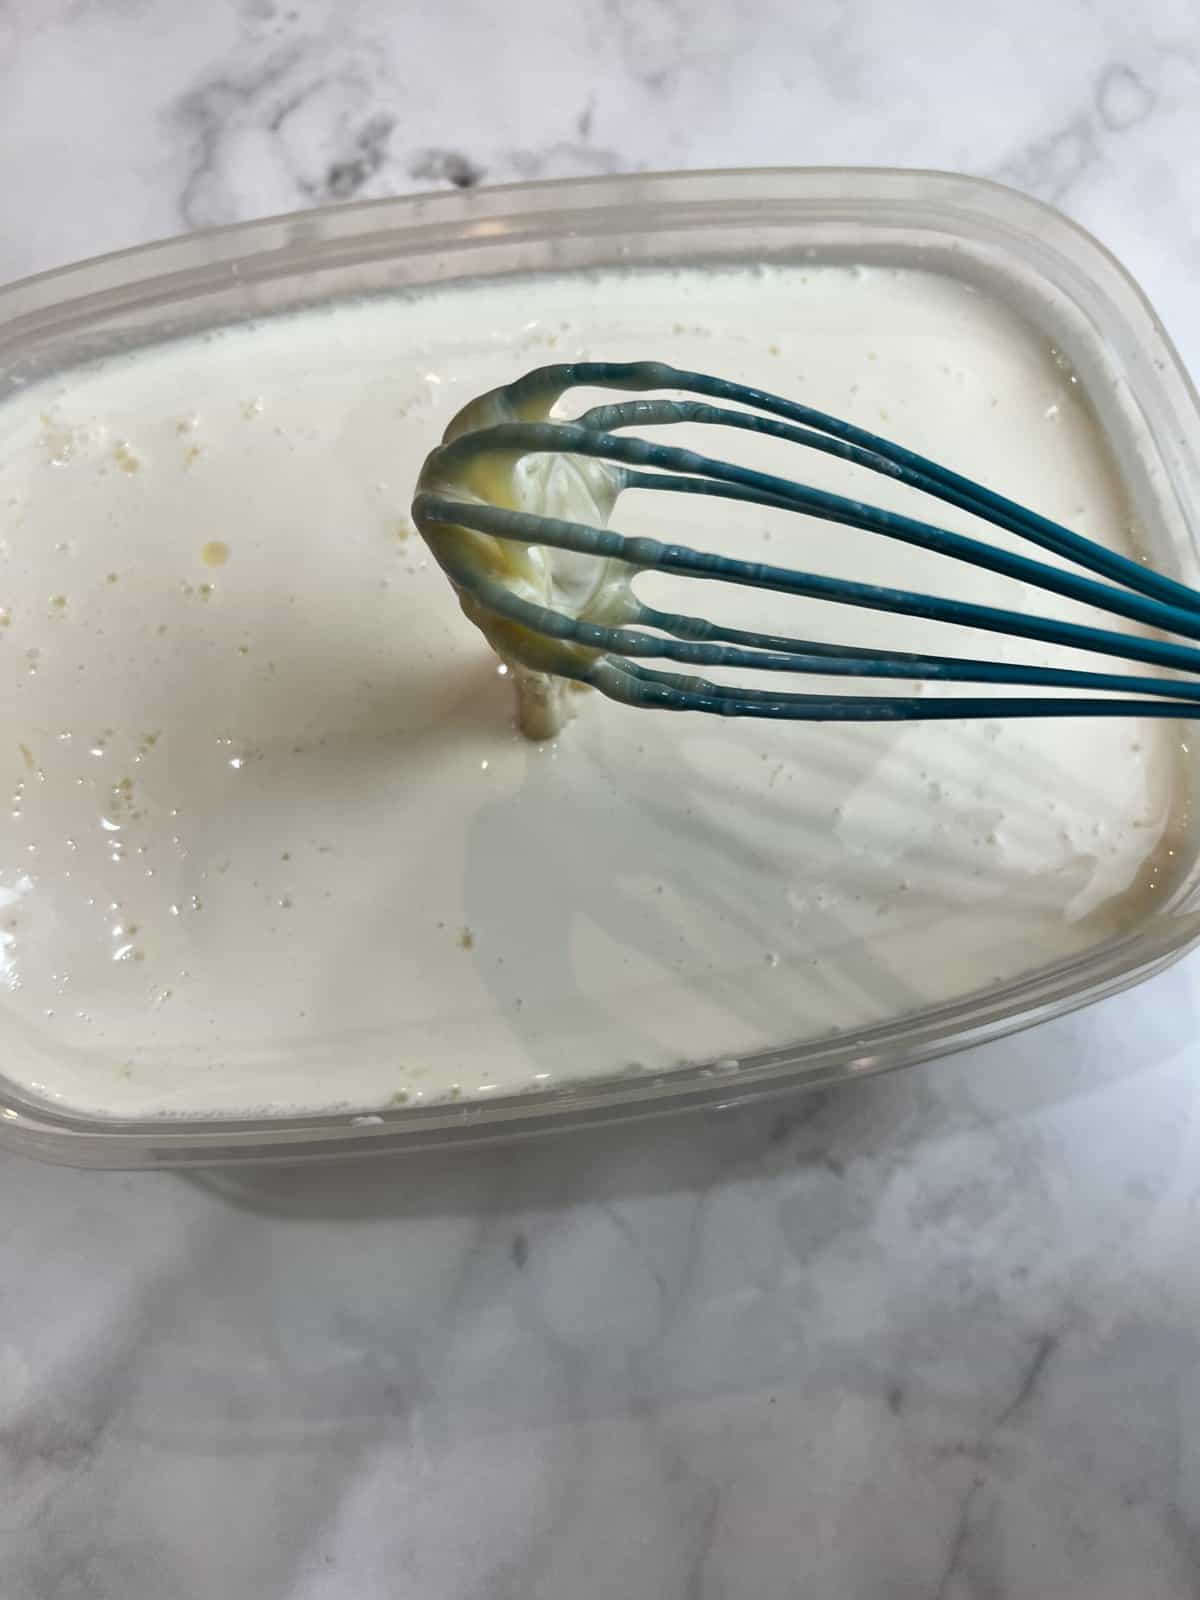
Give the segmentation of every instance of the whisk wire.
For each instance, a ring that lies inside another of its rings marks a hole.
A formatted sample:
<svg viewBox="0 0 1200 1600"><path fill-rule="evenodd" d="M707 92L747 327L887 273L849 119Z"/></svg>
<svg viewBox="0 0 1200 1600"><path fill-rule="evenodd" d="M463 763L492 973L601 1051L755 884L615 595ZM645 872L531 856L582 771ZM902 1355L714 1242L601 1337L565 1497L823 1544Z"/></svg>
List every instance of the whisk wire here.
<svg viewBox="0 0 1200 1600"><path fill-rule="evenodd" d="M1200 675L1200 650L1192 645L727 556L482 501L447 490L458 472L492 453L513 458L544 453L594 458L613 469L616 490L687 493L800 513L887 537L1014 579L1182 639L1200 640L1200 594L886 440L807 407L717 378L650 364L579 363L539 369L501 392L517 414L576 384L688 390L774 412L769 416L691 401L660 398L595 406L574 421L500 421L462 433L432 454L413 507L423 532L459 526L505 541L571 552L628 567L709 579L1013 636ZM435 536L430 542L453 583L490 611L529 632L591 651L560 669L632 704L733 715L819 720L898 720L1076 715L1192 716L1200 713L1200 682L863 648L732 628L699 616L660 610L632 598L620 626L523 597ZM830 453L961 508L1114 582L1105 582L858 500L667 444L624 436L617 429L679 423L738 428ZM808 694L730 686L642 665L654 659L687 665L846 677L1083 690L1106 698Z"/></svg>
<svg viewBox="0 0 1200 1600"><path fill-rule="evenodd" d="M951 503L1080 565L1109 576L1131 588L1185 608L1200 611L1200 592L1107 548L933 460L848 421L799 402L723 378L658 362L582 362L550 364L530 371L507 387L516 408L549 391L559 394L576 387L602 387L639 391L668 390L699 394L803 425L826 442L819 445L811 438L804 442L888 476ZM840 443L864 452L861 458L838 449ZM884 464L877 467L868 457Z"/></svg>

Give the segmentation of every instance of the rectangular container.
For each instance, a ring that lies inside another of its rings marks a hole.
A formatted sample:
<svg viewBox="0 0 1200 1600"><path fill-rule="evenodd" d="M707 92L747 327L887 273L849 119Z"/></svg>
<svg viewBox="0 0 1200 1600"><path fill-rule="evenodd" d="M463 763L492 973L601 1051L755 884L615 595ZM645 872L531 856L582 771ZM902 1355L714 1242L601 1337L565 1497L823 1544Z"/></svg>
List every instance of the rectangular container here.
<svg viewBox="0 0 1200 1600"><path fill-rule="evenodd" d="M812 260L917 265L976 282L1021 311L1073 363L1106 432L1145 531L1150 561L1193 584L1200 574L1200 402L1145 296L1122 268L1089 234L1037 202L991 183L947 174L878 170L778 169L615 177L416 197L341 207L203 232L46 274L0 290L0 396L84 362L215 327L325 302L465 279L620 265ZM1200 862L1192 861L1175 896L1131 930L1077 958L981 993L860 1031L781 1048L743 1060L735 1082L702 1065L644 1080L616 1079L472 1104L255 1120L113 1121L74 1116L35 1101L0 1076L0 1142L31 1155L75 1165L129 1167L326 1158L513 1137L694 1107L735 1104L766 1093L909 1065L1014 1031L1118 991L1172 963L1200 938Z"/></svg>

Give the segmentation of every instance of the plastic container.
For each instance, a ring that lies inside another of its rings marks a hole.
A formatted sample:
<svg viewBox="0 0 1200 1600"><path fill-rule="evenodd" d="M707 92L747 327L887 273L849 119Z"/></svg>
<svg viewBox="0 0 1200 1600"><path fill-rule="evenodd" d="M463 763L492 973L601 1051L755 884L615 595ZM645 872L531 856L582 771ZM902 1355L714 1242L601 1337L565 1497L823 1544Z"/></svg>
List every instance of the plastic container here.
<svg viewBox="0 0 1200 1600"><path fill-rule="evenodd" d="M1057 213L1015 192L974 179L937 173L817 169L639 175L410 198L344 207L209 231L43 275L0 291L0 394L94 358L236 321L328 301L465 278L632 263L796 260L887 262L933 267L979 283L1018 307L1073 364L1103 425L1144 529L1151 562L1193 583L1200 577L1200 403L1150 305L1124 270L1095 240ZM38 1157L79 1165L136 1167L346 1156L518 1136L699 1106L727 1105L773 1091L905 1066L1002 1035L1120 990L1171 963L1200 938L1200 860L1193 859L1172 899L1131 930L1077 958L1000 987L857 1032L779 1048L742 1061L735 1079L701 1065L638 1081L622 1078L474 1103L388 1110L371 1116L311 1115L260 1120L122 1121L84 1118L36 1102L0 1077L0 1142Z"/></svg>

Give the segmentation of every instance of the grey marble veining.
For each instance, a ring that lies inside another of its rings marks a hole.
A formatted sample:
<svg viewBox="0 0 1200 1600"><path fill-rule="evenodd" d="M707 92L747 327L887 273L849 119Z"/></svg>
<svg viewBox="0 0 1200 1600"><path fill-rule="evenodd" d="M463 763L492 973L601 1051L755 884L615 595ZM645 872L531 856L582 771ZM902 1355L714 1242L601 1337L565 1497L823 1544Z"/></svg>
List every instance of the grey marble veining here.
<svg viewBox="0 0 1200 1600"><path fill-rule="evenodd" d="M1200 1148L1196 1079L1200 967L1192 960L1125 996L1004 1043L907 1074L759 1107L501 1151L349 1167L178 1176L71 1173L0 1158L0 1595L5 1600L151 1600L606 1596L852 1600L1174 1600L1200 1591ZM846 161L951 166L994 176L1063 206L1099 233L1141 277L1193 367L1200 367L1200 16L1191 0L952 8L932 0L767 0L739 8L709 0L587 0L576 7L402 6L379 1L0 0L0 279L196 225L417 188L663 166Z"/></svg>

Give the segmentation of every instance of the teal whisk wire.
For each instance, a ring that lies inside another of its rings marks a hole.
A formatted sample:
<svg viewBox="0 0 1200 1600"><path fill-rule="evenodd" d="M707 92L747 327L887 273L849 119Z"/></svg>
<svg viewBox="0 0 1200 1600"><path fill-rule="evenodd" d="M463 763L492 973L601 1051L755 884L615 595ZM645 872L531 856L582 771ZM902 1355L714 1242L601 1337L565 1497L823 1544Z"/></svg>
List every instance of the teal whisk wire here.
<svg viewBox="0 0 1200 1600"><path fill-rule="evenodd" d="M1200 713L1200 647L1200 615L1200 593L893 442L811 407L742 384L657 363L580 362L539 368L471 406L426 462L413 504L414 519L471 615L490 636L522 642L516 653L526 665L591 684L613 698L635 706L790 720L861 721L1070 716L1193 717ZM613 492L682 493L797 513L856 528L1011 578L1155 631L1154 637L692 549L518 506L491 503L466 483L481 462L563 455L602 464ZM700 616L645 605L626 585L616 608L570 606L534 595L486 560L472 534L510 546L588 556L618 575L652 570L920 618L1087 652L1190 676L1166 677L866 648L730 627ZM829 454L971 514L1082 570L1071 570L917 518L692 450L627 436L624 429L678 425L750 432ZM854 679L969 684L1083 693L1019 696L812 694L722 685L697 675L643 665L648 662ZM704 396L703 400L654 397L595 406L574 421L514 420L541 413L573 386Z"/></svg>

